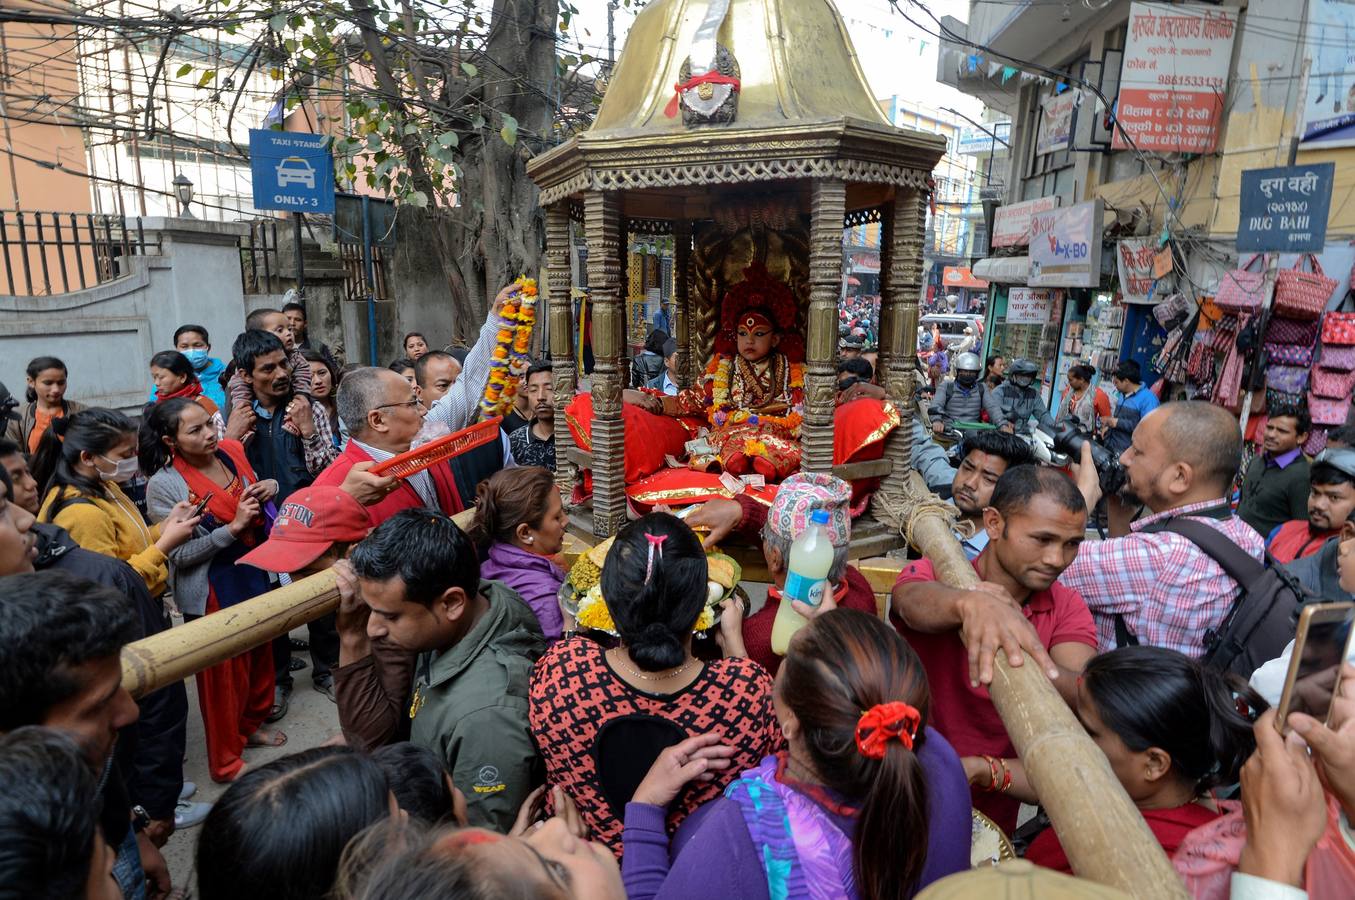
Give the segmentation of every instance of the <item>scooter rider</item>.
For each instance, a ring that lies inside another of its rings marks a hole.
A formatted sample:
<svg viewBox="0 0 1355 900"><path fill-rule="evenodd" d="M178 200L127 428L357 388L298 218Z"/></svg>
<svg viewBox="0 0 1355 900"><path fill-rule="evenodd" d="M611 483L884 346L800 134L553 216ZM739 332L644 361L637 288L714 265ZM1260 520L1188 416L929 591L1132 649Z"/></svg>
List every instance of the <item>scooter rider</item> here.
<svg viewBox="0 0 1355 900"><path fill-rule="evenodd" d="M935 433L940 434L953 422L979 422L981 412L987 412L989 421L995 426L1002 426L1007 420L995 392L980 380L982 364L977 354L967 352L959 355L955 362L955 379L941 382L928 409Z"/></svg>
<svg viewBox="0 0 1355 900"><path fill-rule="evenodd" d="M994 393L1000 405L1004 421L1000 427L1025 436L1032 433L1031 419L1034 418L1041 428L1052 434L1054 430L1054 421L1035 383L1039 371L1036 364L1026 359L1016 359L1011 362L1006 371L1006 380L995 389Z"/></svg>

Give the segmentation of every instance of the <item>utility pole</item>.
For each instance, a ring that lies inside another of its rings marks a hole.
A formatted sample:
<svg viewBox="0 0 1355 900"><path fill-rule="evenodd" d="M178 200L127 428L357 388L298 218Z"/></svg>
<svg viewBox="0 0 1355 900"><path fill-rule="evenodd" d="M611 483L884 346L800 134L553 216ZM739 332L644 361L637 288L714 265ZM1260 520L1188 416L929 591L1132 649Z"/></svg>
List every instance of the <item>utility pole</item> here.
<svg viewBox="0 0 1355 900"><path fill-rule="evenodd" d="M609 0L607 11L607 37L608 59L608 75L610 76L615 64L615 13L619 5L619 0Z"/></svg>

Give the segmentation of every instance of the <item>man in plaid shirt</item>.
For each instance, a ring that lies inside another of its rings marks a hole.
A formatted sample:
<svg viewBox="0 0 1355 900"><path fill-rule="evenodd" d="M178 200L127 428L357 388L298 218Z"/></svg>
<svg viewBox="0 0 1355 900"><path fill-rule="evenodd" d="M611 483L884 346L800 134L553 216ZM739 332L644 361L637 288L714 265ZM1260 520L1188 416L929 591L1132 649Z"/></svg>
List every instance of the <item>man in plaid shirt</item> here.
<svg viewBox="0 0 1355 900"><path fill-rule="evenodd" d="M1167 403L1144 418L1133 433L1132 444L1120 457L1127 473L1126 488L1153 513L1132 524L1130 535L1085 544L1059 580L1082 595L1096 620L1101 650L1116 648L1116 618L1121 615L1129 633L1142 644L1175 649L1195 659L1205 654L1205 632L1218 627L1241 589L1210 556L1183 535L1159 530L1169 519L1190 516L1216 528L1257 560L1263 560L1263 538L1231 512L1228 496L1241 459L1241 435L1237 421L1225 410L1204 401ZM1102 496L1088 448L1084 449L1077 482L1090 507Z"/></svg>

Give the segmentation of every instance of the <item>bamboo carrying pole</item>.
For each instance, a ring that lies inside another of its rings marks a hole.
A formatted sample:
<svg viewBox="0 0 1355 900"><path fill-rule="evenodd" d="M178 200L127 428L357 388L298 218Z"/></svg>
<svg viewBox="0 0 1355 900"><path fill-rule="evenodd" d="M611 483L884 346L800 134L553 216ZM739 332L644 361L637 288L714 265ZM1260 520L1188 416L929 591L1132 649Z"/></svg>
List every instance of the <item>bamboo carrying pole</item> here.
<svg viewBox="0 0 1355 900"><path fill-rule="evenodd" d="M990 694L1031 782L1051 820L1076 874L1140 898L1186 900L1188 893L1152 833L1111 770L1105 756L1090 738L1052 684L1028 656L1021 667L1011 668L999 652ZM921 506L910 516L909 537L920 552L932 561L938 580L954 588L968 588L980 580L952 534L950 521L936 509Z"/></svg>
<svg viewBox="0 0 1355 900"><path fill-rule="evenodd" d="M327 570L180 626L153 635L125 646L122 654L123 686L137 698L287 634L293 629L335 610L338 600L334 573Z"/></svg>

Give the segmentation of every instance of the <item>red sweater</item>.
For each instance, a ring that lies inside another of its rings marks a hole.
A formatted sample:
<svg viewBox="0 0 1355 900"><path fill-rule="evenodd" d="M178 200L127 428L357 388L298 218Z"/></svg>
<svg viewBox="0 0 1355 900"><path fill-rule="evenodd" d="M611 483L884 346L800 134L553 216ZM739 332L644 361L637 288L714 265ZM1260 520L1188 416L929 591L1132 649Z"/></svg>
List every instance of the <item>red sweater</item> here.
<svg viewBox="0 0 1355 900"><path fill-rule="evenodd" d="M374 527L403 510L421 508L426 504L406 479L400 479L398 488L378 503L367 508ZM356 463L372 460L368 454L350 440L340 455L316 477L314 484L318 486L340 486L351 469ZM441 511L449 515L462 511L462 507L450 467L445 463L438 463L426 470L432 478Z"/></svg>
<svg viewBox="0 0 1355 900"><path fill-rule="evenodd" d="M1140 811L1147 824L1169 858L1174 854L1191 831L1220 817L1221 812L1211 810L1200 804L1192 802L1179 807L1162 809L1146 809ZM1054 830L1051 826L1042 832L1031 842L1025 856L1026 860L1040 866L1072 874L1071 865Z"/></svg>

